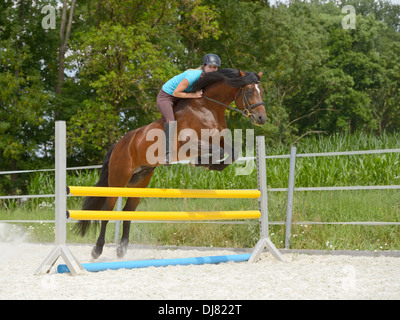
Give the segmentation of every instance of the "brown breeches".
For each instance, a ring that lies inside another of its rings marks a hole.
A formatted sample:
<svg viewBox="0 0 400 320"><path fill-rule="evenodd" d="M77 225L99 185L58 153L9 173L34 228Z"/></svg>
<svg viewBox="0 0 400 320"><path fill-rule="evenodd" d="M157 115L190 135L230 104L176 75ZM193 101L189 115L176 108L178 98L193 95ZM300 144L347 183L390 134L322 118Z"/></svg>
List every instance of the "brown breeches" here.
<svg viewBox="0 0 400 320"><path fill-rule="evenodd" d="M157 97L157 105L160 111L166 122L175 121L175 120L173 109L173 105L180 99L168 94L161 89Z"/></svg>

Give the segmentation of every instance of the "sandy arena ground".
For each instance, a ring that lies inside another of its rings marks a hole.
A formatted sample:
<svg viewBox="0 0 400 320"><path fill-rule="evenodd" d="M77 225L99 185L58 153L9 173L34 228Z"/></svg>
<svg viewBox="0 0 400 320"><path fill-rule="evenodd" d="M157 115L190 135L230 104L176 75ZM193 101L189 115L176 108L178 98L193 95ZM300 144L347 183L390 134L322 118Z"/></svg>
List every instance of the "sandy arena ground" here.
<svg viewBox="0 0 400 320"><path fill-rule="evenodd" d="M241 263L227 263L216 265L183 266L107 271L95 273L86 272L76 277L66 274L59 274L53 269L50 274L35 276L34 272L52 249L53 245L46 245L27 243L25 238L7 238L4 227L0 229L0 276L0 299L186 299L237 299L241 300L252 299L400 299L400 257L371 257L336 255L285 254L286 263L277 262L269 253L263 254L261 260L255 264ZM131 246L124 260L133 260L238 254L238 252L222 250L195 250L139 248ZM69 245L71 250L81 263L90 262L90 253L92 245ZM116 261L116 246L107 244L99 261ZM64 262L60 258L57 264Z"/></svg>

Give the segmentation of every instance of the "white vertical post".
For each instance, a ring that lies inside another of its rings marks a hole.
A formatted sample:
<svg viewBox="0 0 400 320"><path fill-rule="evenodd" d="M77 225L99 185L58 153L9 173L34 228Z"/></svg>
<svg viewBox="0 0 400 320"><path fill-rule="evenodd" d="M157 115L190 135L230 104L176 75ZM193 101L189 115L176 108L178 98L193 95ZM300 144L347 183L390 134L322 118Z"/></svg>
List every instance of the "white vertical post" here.
<svg viewBox="0 0 400 320"><path fill-rule="evenodd" d="M63 121L57 121L55 124L56 128L55 129L55 228L56 232L55 235L55 245L62 245L66 244L66 187L67 189L66 182L66 123Z"/></svg>
<svg viewBox="0 0 400 320"><path fill-rule="evenodd" d="M267 185L266 165L265 158L265 141L264 136L256 136L257 144L257 171L258 187L261 193L261 197L259 199L259 207L261 212L260 225L260 238L269 238L268 211Z"/></svg>
<svg viewBox="0 0 400 320"><path fill-rule="evenodd" d="M72 274L75 275L80 273L85 270L66 245L66 201L67 194L66 185L66 125L65 121L56 121L55 124L55 243L56 245L47 257L42 263L36 271L35 274L40 274L49 273L51 269L58 259L61 256L69 268Z"/></svg>
<svg viewBox="0 0 400 320"><path fill-rule="evenodd" d="M115 221L114 241L115 244L118 244L120 231L120 227L121 221ZM122 211L122 197L118 197L117 204L117 211Z"/></svg>
<svg viewBox="0 0 400 320"><path fill-rule="evenodd" d="M290 245L291 231L292 222L293 202L294 189L295 179L295 174L296 152L296 147L291 147L290 161L289 178L288 190L287 211L286 219L285 242L285 249L289 249Z"/></svg>
<svg viewBox="0 0 400 320"><path fill-rule="evenodd" d="M259 200L259 205L261 213L260 224L260 239L256 245L250 258L248 261L250 263L256 262L264 249L267 248L272 255L277 259L283 262L285 261L282 255L269 238L268 215L267 183L265 156L265 136L256 136L256 150L257 168L258 186L261 193Z"/></svg>

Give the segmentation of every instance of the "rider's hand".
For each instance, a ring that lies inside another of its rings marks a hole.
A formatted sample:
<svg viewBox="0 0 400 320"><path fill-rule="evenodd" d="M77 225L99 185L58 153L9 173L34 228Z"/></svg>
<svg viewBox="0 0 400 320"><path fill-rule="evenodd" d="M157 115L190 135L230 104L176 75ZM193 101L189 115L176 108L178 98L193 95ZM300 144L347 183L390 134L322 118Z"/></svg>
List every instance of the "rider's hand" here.
<svg viewBox="0 0 400 320"><path fill-rule="evenodd" d="M201 98L203 94L203 90L199 90L194 93L194 98Z"/></svg>

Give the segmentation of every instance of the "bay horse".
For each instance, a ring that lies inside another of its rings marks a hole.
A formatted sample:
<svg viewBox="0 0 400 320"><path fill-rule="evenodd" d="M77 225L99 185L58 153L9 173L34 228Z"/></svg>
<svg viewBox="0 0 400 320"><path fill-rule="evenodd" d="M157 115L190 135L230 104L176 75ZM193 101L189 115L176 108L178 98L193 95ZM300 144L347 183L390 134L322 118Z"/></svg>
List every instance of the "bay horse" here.
<svg viewBox="0 0 400 320"><path fill-rule="evenodd" d="M266 120L266 113L264 104L262 100L263 90L260 84L261 73L250 72L250 73L235 69L222 69L218 71L204 74L200 79L193 84L191 91L203 90L203 97L194 99L181 99L174 107L174 112L177 123L174 145L178 152L188 141L188 137L181 137L179 133L184 133L186 128L196 133L197 137L201 137L201 130L205 129L221 131L227 128L225 117L225 109L231 108L250 118L252 124L263 125ZM163 132L164 119L160 118L150 124L129 132L110 148L103 163L99 180L95 186L108 187L147 187L156 167L163 164L163 153L159 149L157 161L150 161L146 151L156 142L148 138L155 132ZM234 148L223 143L222 137L217 145L200 139L197 140L198 148L197 161L192 161L193 165L206 167L207 169L220 171L238 158L238 152ZM93 210L112 211L117 201L117 197L86 197L83 204L83 210ZM105 242L105 232L108 221L102 221L100 234L91 253L93 258L97 259L102 253ZM117 252L119 259L125 255L129 241L130 221L124 221L122 236ZM123 209L125 211L135 211L141 198L136 197L129 197ZM86 233L92 221L79 221L75 226L75 231L82 236ZM209 157L217 155L218 161L209 162L200 161L202 157L201 151L208 146ZM172 161L188 159L186 153L174 152ZM232 102L236 104L237 109L230 106ZM224 160L224 154L228 152L228 157Z"/></svg>

